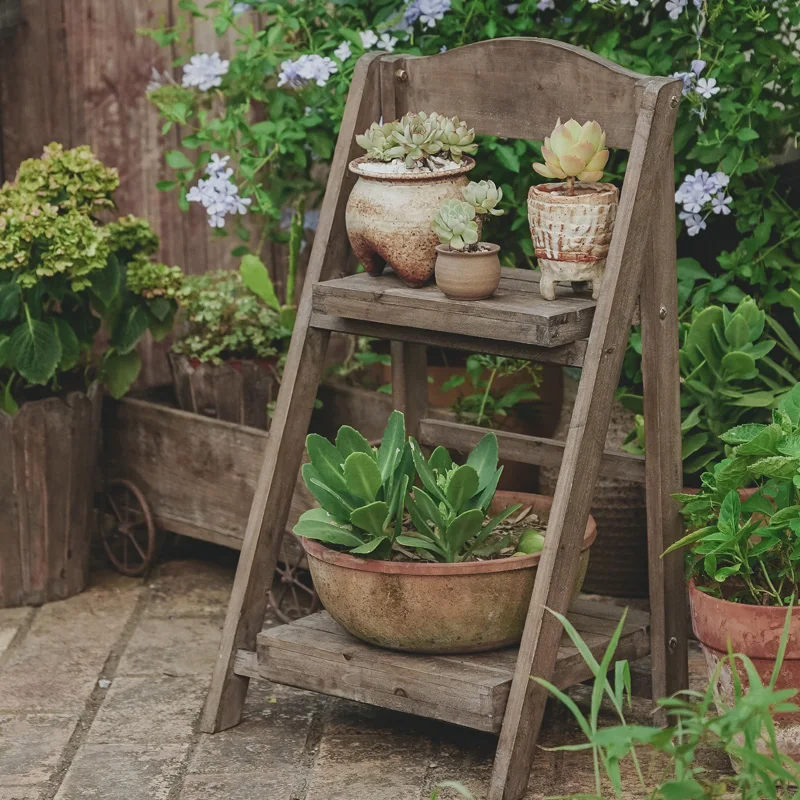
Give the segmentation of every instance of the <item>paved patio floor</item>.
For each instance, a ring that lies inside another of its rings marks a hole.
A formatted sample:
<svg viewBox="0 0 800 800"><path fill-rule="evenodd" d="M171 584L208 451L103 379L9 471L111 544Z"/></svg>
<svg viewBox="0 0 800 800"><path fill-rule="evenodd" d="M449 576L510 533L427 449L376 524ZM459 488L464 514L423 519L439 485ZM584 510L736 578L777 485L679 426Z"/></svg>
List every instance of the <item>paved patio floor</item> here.
<svg viewBox="0 0 800 800"><path fill-rule="evenodd" d="M210 737L196 729L213 663L233 576L233 565L217 566L205 559L167 562L145 581L124 578L106 570L96 573L90 591L69 600L36 608L0 610L0 800L289 800L427 800L437 781L459 779L480 798L485 797L495 742L492 736L262 682L251 682L244 720L237 728ZM593 789L591 757L582 753L558 753L541 750L531 779L528 800ZM570 716L558 707L548 708L543 745L581 741ZM634 716L645 721L650 708L642 701ZM695 656L692 668L698 673L703 668Z"/></svg>

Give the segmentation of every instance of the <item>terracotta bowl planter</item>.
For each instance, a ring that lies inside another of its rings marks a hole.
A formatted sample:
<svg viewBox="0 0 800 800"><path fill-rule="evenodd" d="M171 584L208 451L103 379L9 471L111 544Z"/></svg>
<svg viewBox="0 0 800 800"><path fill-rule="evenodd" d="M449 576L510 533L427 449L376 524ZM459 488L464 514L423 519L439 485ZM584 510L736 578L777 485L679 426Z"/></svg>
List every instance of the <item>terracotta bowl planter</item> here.
<svg viewBox="0 0 800 800"><path fill-rule="evenodd" d="M528 199L528 216L535 254L541 271L540 291L543 297L550 300L555 299L555 281L591 281L594 300L598 298L614 226L618 202L618 189L611 184L576 182L574 196L567 196L566 183L548 183L530 187Z"/></svg>
<svg viewBox="0 0 800 800"><path fill-rule="evenodd" d="M440 244L436 246L437 257L435 267L436 283L439 289L449 298L459 300L478 300L490 297L498 289L500 278L499 245L481 242L482 249L476 252L469 252L453 250L449 246Z"/></svg>
<svg viewBox="0 0 800 800"><path fill-rule="evenodd" d="M315 587L323 604L333 618L355 636L382 647L420 653L460 653L493 650L518 643L522 634L540 554L480 562L452 564L387 562L362 559L329 549L317 541L301 538L308 560ZM517 502L531 507L546 517L552 505L552 498L533 494L497 491L492 508L493 513ZM579 593L588 563L590 547L597 535L594 520L590 517L587 523L581 555L581 564L574 592Z"/></svg>
<svg viewBox="0 0 800 800"><path fill-rule="evenodd" d="M346 209L346 227L353 251L368 273L380 276L387 262L406 284L413 287L422 286L433 277L438 239L431 229L431 223L443 202L449 199L462 199L461 189L469 183L466 175L474 166L474 160L466 157L462 167L437 173L407 174L371 174L361 166L367 160L363 157L350 162L349 169L359 177L349 197Z"/></svg>
<svg viewBox="0 0 800 800"><path fill-rule="evenodd" d="M710 680L721 658L727 656L729 639L734 653L744 654L751 659L763 683L768 683L773 671L786 615L786 608L749 605L734 603L712 597L698 590L693 580L689 588L692 625L695 637L700 641ZM796 608L792 613L789 641L785 657L776 685L777 689L800 689L800 612ZM800 712L775 715L775 723L778 747L781 752L796 760L800 758ZM716 685L717 702L732 706L734 693L731 671L728 666L722 669ZM747 676L740 666L737 672L743 687L747 686ZM800 704L796 696L791 702Z"/></svg>

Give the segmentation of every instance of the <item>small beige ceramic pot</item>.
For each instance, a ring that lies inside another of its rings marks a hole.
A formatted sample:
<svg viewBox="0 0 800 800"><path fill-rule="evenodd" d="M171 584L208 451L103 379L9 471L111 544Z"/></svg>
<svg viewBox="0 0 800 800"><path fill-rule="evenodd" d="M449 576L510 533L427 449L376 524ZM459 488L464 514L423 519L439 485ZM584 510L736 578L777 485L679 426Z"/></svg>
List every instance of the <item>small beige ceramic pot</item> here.
<svg viewBox="0 0 800 800"><path fill-rule="evenodd" d="M593 299L598 299L616 216L618 201L618 189L611 184L576 182L574 196L567 195L567 183L549 183L530 187L528 199L528 215L534 250L542 273L540 285L541 296L549 300L555 299L555 281L591 281Z"/></svg>
<svg viewBox="0 0 800 800"><path fill-rule="evenodd" d="M437 256L435 269L436 283L440 290L449 298L459 300L478 300L488 298L497 290L500 280L499 246L491 243L480 243L480 249L475 252L453 250L447 245L436 245Z"/></svg>
<svg viewBox="0 0 800 800"><path fill-rule="evenodd" d="M373 174L365 170L363 164L366 159L362 157L351 162L348 168L359 177L349 197L346 209L346 228L354 253L369 274L380 275L387 263L406 284L413 287L422 286L433 277L438 239L431 229L431 223L445 200L462 198L461 189L469 183L466 175L474 166L474 160L465 156L462 167L439 172L385 174Z"/></svg>

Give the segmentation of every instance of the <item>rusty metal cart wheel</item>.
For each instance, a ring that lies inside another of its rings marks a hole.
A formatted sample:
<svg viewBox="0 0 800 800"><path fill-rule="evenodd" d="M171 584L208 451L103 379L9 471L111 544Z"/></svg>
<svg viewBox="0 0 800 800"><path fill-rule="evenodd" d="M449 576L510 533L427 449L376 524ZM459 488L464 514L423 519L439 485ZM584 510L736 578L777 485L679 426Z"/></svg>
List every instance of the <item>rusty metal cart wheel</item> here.
<svg viewBox="0 0 800 800"><path fill-rule="evenodd" d="M310 574L305 567L305 560L301 551L296 557L285 555L286 561L277 565L275 581L269 595L270 606L279 620L288 623L309 615L320 609L320 602L312 582Z"/></svg>
<svg viewBox="0 0 800 800"><path fill-rule="evenodd" d="M134 577L146 575L156 556L156 529L149 506L143 494L136 485L126 479L113 479L106 484L104 495L104 510L101 535L106 552L114 567L122 574Z"/></svg>

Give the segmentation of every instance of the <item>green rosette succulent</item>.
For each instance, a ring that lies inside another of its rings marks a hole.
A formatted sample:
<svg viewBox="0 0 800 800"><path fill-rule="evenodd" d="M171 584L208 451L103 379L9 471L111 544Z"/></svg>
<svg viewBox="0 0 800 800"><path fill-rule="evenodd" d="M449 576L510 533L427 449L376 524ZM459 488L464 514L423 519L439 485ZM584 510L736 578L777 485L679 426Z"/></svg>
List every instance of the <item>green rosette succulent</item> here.
<svg viewBox="0 0 800 800"><path fill-rule="evenodd" d="M467 186L462 189L462 195L465 201L469 203L474 207L476 214L490 214L494 216L498 216L503 215L504 211L496 207L502 199L503 195L502 189L497 187L492 180L483 180L479 182L470 182Z"/></svg>
<svg viewBox="0 0 800 800"><path fill-rule="evenodd" d="M458 200L447 200L441 207L432 223L432 229L440 239L440 243L449 245L451 249L460 251L478 242L479 235L475 209L469 202Z"/></svg>
<svg viewBox="0 0 800 800"><path fill-rule="evenodd" d="M603 171L610 154L605 147L606 136L599 124L595 121L589 121L582 125L572 118L562 125L560 117L551 135L545 139L542 151L545 163L534 163L533 168L538 174L550 179L567 179L570 183L576 179L593 183L602 179Z"/></svg>

